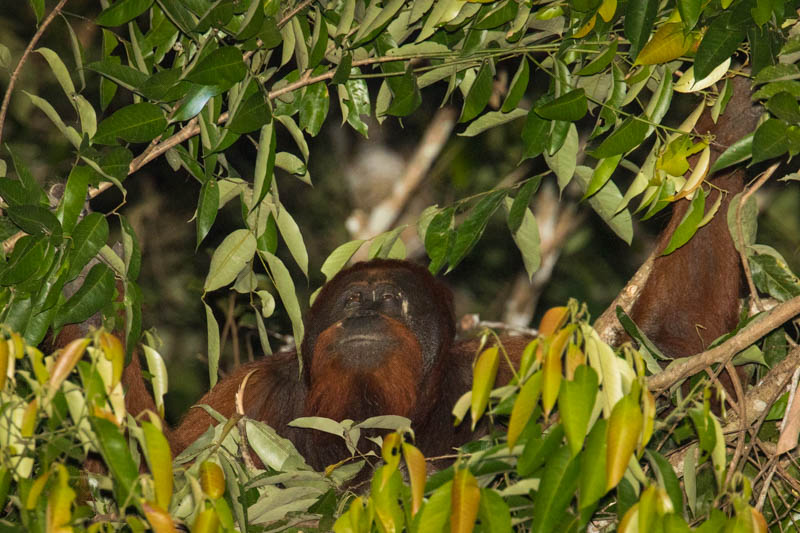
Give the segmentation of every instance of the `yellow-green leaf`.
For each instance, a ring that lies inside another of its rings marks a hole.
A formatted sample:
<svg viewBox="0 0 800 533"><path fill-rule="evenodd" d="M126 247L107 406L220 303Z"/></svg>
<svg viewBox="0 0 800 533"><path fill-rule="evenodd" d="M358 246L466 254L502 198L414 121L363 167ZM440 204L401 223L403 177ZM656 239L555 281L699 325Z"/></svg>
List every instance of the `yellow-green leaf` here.
<svg viewBox="0 0 800 533"><path fill-rule="evenodd" d="M219 525L219 518L214 507L209 507L198 514L191 531L194 533L210 533L218 531Z"/></svg>
<svg viewBox="0 0 800 533"><path fill-rule="evenodd" d="M678 199L692 195L694 192L701 184L707 175L709 167L711 151L710 146L706 145L703 149L691 174L682 188L675 198Z"/></svg>
<svg viewBox="0 0 800 533"><path fill-rule="evenodd" d="M681 56L688 51L692 44L693 38L689 35L684 34L684 24L681 22L671 22L665 24L654 34L652 38L643 48L636 59L635 64L648 65L659 64L668 62Z"/></svg>
<svg viewBox="0 0 800 533"><path fill-rule="evenodd" d="M451 497L451 533L471 532L473 530L479 509L480 493L476 478L472 474L467 468L461 468L456 471L454 475Z"/></svg>
<svg viewBox="0 0 800 533"><path fill-rule="evenodd" d="M153 530L157 533L172 533L177 531L174 523L170 515L163 509L153 502L142 502L142 508L149 523Z"/></svg>
<svg viewBox="0 0 800 533"><path fill-rule="evenodd" d="M200 465L200 479L202 490L209 498L214 499L221 497L224 493L225 489L225 481L224 474L220 466L212 461L206 460Z"/></svg>
<svg viewBox="0 0 800 533"><path fill-rule="evenodd" d="M53 397L63 382L83 355L86 348L89 343L89 339L81 338L72 341L64 348L58 356L53 366L49 382L48 401Z"/></svg>
<svg viewBox="0 0 800 533"><path fill-rule="evenodd" d="M648 532L653 528L658 517L657 512L658 490L656 486L651 485L642 492L639 502L638 521L638 527L640 532Z"/></svg>
<svg viewBox="0 0 800 533"><path fill-rule="evenodd" d="M474 430L479 419L482 415L488 403L490 393L494 385L499 365L499 353L497 345L483 351L476 362L473 373L472 399L471 404L472 430Z"/></svg>
<svg viewBox="0 0 800 533"><path fill-rule="evenodd" d="M6 382L9 363L9 355L8 342L4 338L0 337L0 391L2 391L4 387Z"/></svg>
<svg viewBox="0 0 800 533"><path fill-rule="evenodd" d="M651 392L645 388L642 392L643 425L643 429L641 439L638 450L639 454L643 453L645 447L652 436L654 429L654 425L656 410L655 400Z"/></svg>
<svg viewBox="0 0 800 533"><path fill-rule="evenodd" d="M411 512L412 516L416 515L422 505L425 487L427 471L424 456L420 450L414 446L408 443L403 443L402 446L404 459L406 463L411 490L412 507Z"/></svg>
<svg viewBox="0 0 800 533"><path fill-rule="evenodd" d="M512 409L509 422L507 437L509 448L513 448L522 432L529 420L534 410L540 394L542 386L542 378L543 372L540 370L533 374L525 383L522 387Z"/></svg>
<svg viewBox="0 0 800 533"><path fill-rule="evenodd" d="M540 322L539 329L538 331L540 336L545 337L554 333L564 325L569 317L569 309L565 305L560 307L554 307L546 311Z"/></svg>
<svg viewBox="0 0 800 533"><path fill-rule="evenodd" d="M112 362L112 381L109 388L113 389L120 380L124 369L125 351L122 343L119 338L105 331L101 331L98 337L100 346L106 359Z"/></svg>
<svg viewBox="0 0 800 533"><path fill-rule="evenodd" d="M541 353L540 344L540 339L536 338L526 345L521 356L520 361L519 375L522 380L527 375L533 365L534 361L538 360L541 356L536 354Z"/></svg>
<svg viewBox="0 0 800 533"><path fill-rule="evenodd" d="M36 506L43 490L50 476L51 472L50 469L33 482L28 493L25 508L28 510L33 510Z"/></svg>
<svg viewBox="0 0 800 533"><path fill-rule="evenodd" d="M607 484L607 491L615 487L622 478L639 440L643 424L643 417L637 398L632 394L628 394L618 401L614 407L609 418L607 436L606 464Z"/></svg>
<svg viewBox="0 0 800 533"><path fill-rule="evenodd" d="M71 520L71 506L76 496L76 492L69 486L69 476L66 467L60 464L57 465L58 475L58 481L49 494L46 516L47 531L58 532L68 531L72 529L66 527Z"/></svg>
<svg viewBox="0 0 800 533"><path fill-rule="evenodd" d="M394 432L385 436L383 440L383 445L381 451L385 466L382 470L381 487L383 488L388 480L392 473L396 471L399 464L400 456L400 447L402 443L402 438L399 433Z"/></svg>
<svg viewBox="0 0 800 533"><path fill-rule="evenodd" d="M617 0L603 0L597 12L605 22L609 22L613 17L616 11L617 5Z"/></svg>
<svg viewBox="0 0 800 533"><path fill-rule="evenodd" d="M20 435L27 438L33 435L37 420L38 406L38 399L34 398L27 405L23 414L22 423L20 429Z"/></svg>
<svg viewBox="0 0 800 533"><path fill-rule="evenodd" d="M155 490L156 503L163 509L169 508L173 490L172 456L169 444L161 429L151 422L143 421L142 426L146 447L146 457L153 479ZM204 470L201 465L201 472Z"/></svg>
<svg viewBox="0 0 800 533"><path fill-rule="evenodd" d="M571 326L561 330L549 340L548 349L544 359L543 368L542 399L542 405L545 416L549 415L557 400L562 378L562 357L568 341L575 328Z"/></svg>

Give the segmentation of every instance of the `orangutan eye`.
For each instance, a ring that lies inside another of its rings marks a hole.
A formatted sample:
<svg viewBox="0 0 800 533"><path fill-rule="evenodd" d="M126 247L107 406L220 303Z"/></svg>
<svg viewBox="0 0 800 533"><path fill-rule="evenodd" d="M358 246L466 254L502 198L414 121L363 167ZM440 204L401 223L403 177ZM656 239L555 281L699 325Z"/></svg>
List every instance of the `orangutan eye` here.
<svg viewBox="0 0 800 533"><path fill-rule="evenodd" d="M361 303L362 299L362 296L360 292L353 292L346 297L345 301L345 305L351 305Z"/></svg>

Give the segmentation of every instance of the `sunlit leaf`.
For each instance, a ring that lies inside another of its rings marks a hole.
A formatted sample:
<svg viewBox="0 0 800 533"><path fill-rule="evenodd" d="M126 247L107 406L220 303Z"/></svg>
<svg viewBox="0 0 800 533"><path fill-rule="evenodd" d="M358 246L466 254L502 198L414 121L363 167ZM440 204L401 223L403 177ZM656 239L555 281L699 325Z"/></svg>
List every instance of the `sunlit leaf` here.
<svg viewBox="0 0 800 533"><path fill-rule="evenodd" d="M633 394L627 394L615 404L608 421L606 461L606 489L610 490L616 486L622 478L640 438L640 434L643 426L643 418L639 402Z"/></svg>
<svg viewBox="0 0 800 533"><path fill-rule="evenodd" d="M494 385L499 365L499 350L497 346L492 346L481 353L476 362L473 372L472 399L471 406L472 429L474 430L488 403L490 393Z"/></svg>
<svg viewBox="0 0 800 533"><path fill-rule="evenodd" d="M451 524L451 532L458 533L471 532L477 519L479 503L481 497L481 493L475 478L467 468L458 468L454 474L452 487L451 514L450 518Z"/></svg>
<svg viewBox="0 0 800 533"><path fill-rule="evenodd" d="M238 229L229 234L217 248L212 257L209 271L204 284L204 290L208 292L215 290L232 282L247 263L251 261L256 250L256 240L251 231L246 229Z"/></svg>
<svg viewBox="0 0 800 533"><path fill-rule="evenodd" d="M152 475L157 505L164 509L168 508L172 497L173 487L172 455L169 443L161 429L151 422L143 421L141 425L144 435L146 447L146 455L149 468Z"/></svg>

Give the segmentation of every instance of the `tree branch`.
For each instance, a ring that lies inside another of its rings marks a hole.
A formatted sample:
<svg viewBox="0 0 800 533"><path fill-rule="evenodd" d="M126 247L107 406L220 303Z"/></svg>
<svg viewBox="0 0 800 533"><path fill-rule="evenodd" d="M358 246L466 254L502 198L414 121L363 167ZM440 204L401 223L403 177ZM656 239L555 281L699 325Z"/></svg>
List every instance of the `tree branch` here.
<svg viewBox="0 0 800 533"><path fill-rule="evenodd" d="M677 359L665 370L648 378L648 388L653 391L662 391L681 380L697 373L714 363L725 363L737 353L746 348L774 329L800 314L800 295L777 306L763 316L747 326L734 336L715 348L687 357Z"/></svg>
<svg viewBox="0 0 800 533"><path fill-rule="evenodd" d="M61 12L67 0L61 0L41 24L21 56L19 62L10 76L9 83L0 108L0 144L2 144L2 136L6 116L10 102L10 98L19 75L24 64L27 60L35 45L36 45L46 29L57 15Z"/></svg>

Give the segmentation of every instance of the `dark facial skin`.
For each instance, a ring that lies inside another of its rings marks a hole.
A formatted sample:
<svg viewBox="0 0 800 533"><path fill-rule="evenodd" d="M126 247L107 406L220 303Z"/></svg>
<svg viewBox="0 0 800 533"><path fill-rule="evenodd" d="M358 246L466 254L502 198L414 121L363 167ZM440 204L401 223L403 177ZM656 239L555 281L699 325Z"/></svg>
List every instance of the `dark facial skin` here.
<svg viewBox="0 0 800 533"><path fill-rule="evenodd" d="M384 261L371 263L366 267L348 271L326 286L325 292L320 294L309 315L307 335L303 347L303 356L306 361L314 356L314 349L321 335L326 342L326 356L330 357L332 350L346 367L365 370L382 364L382 355L392 351L412 336L419 341L422 354L423 372L432 367L444 347L450 344L453 334L449 298L441 298L442 287L430 275L423 278L405 262ZM419 281L430 280L430 286Z"/></svg>

